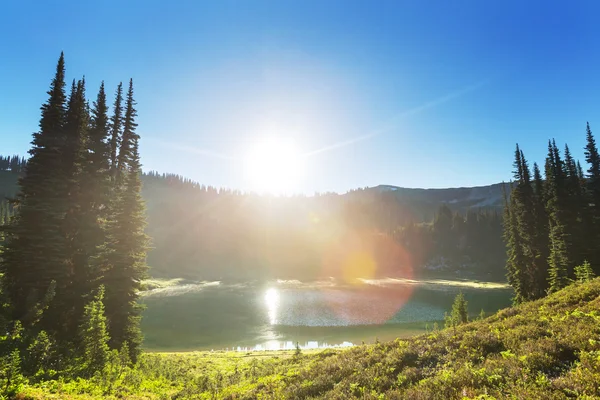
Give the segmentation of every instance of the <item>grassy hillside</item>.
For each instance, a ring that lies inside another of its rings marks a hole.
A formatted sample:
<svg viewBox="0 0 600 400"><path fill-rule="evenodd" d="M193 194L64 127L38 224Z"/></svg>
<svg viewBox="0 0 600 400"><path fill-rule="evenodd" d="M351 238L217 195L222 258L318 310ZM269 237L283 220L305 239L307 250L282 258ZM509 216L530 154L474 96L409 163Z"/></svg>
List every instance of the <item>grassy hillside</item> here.
<svg viewBox="0 0 600 400"><path fill-rule="evenodd" d="M504 398L527 399L600 398L600 278L589 283L573 285L544 299L501 311L487 319L409 339L352 348L348 350L328 350L296 356L291 352L265 353L195 353L145 354L136 369L123 368L115 361L103 376L74 382L56 381L24 386L20 398L91 398L124 397L134 399L195 398L262 399L281 398L301 399L306 398L421 399Z"/></svg>

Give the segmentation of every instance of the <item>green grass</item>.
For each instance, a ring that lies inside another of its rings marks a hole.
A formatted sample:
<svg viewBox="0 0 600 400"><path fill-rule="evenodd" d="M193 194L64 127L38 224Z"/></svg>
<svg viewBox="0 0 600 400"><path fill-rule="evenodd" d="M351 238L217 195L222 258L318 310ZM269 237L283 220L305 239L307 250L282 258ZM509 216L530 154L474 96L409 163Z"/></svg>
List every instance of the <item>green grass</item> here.
<svg viewBox="0 0 600 400"><path fill-rule="evenodd" d="M347 350L327 350L296 355L292 352L228 353L224 352L170 353L145 353L136 369L124 368L119 374L108 372L91 380L57 381L27 385L22 392L20 398L69 398L76 399L99 398L162 399L176 398L277 399L329 398L334 399L358 398L365 399L425 399L502 398L529 399L600 398L600 278L589 283L573 285L544 299L500 311L486 319L408 339L355 347Z"/></svg>

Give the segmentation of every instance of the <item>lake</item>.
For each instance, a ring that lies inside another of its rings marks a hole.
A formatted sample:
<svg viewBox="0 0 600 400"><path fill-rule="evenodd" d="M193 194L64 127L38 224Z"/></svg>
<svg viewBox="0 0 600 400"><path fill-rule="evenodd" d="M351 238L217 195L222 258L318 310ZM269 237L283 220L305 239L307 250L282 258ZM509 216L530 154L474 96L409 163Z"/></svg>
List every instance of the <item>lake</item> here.
<svg viewBox="0 0 600 400"><path fill-rule="evenodd" d="M465 295L471 317L477 317L482 309L488 314L511 305L512 291L504 284L443 280L388 279L357 280L355 284L343 284L333 279L315 282L284 281L254 282L231 284L219 282L189 283L165 287L144 292L142 300L146 307L141 325L145 337L144 348L150 351L175 351L231 349L246 350L293 348L297 342L304 348L340 346L390 340L399 337L407 337L433 329L435 323L442 327L445 312L449 312L454 298L461 289Z"/></svg>

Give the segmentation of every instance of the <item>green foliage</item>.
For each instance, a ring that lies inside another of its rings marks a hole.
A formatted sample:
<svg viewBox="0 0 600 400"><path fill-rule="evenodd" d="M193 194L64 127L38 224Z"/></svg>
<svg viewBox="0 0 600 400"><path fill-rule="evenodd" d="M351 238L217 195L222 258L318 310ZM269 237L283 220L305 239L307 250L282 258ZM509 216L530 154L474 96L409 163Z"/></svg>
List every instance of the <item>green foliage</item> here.
<svg viewBox="0 0 600 400"><path fill-rule="evenodd" d="M100 286L99 290L91 302L86 304L81 327L81 338L84 370L90 375L94 374L95 372L103 370L107 362L109 355L107 323L104 311L103 298L104 300L104 287Z"/></svg>
<svg viewBox="0 0 600 400"><path fill-rule="evenodd" d="M21 372L21 360L18 348L14 349L9 355L0 358L0 395L5 396L7 398L11 398L21 390L26 381Z"/></svg>
<svg viewBox="0 0 600 400"><path fill-rule="evenodd" d="M482 308L479 315L479 320L482 320L486 318L486 314L484 310Z"/></svg>
<svg viewBox="0 0 600 400"><path fill-rule="evenodd" d="M582 268L575 266L583 264L585 260L591 259L594 266L596 258L600 259L597 244L600 234L600 157L588 122L586 129L587 144L585 148L586 160L590 165L587 177L584 177L582 167L573 157L567 144L565 145L564 160L554 140L548 141L548 151L545 164L545 179L543 179L538 167L534 163L534 180L530 181L527 163L518 145L515 154L515 185L509 201L505 195L505 231L504 236L507 247L507 278L514 289L516 303L542 297L547 292L554 292L565 287L573 280L580 280Z"/></svg>
<svg viewBox="0 0 600 400"><path fill-rule="evenodd" d="M600 391L600 278L586 283L570 286L547 297L503 310L485 319L463 324L456 327L404 340L358 346L345 350L306 351L300 358L294 357L294 351L242 353L235 352L143 353L136 365L131 365L112 359L105 370L91 379L61 380L28 384L18 395L44 399L50 396L75 399L106 398L156 399L175 398L225 399L255 399L265 398L288 399L320 398L337 399L367 398L372 399L476 399L509 398L530 399L599 398Z"/></svg>
<svg viewBox="0 0 600 400"><path fill-rule="evenodd" d="M446 327L454 327L468 322L468 311L467 307L468 303L465 298L461 290L457 295L453 303L451 313L447 316L446 321Z"/></svg>
<svg viewBox="0 0 600 400"><path fill-rule="evenodd" d="M136 113L133 95L133 84L131 80L127 96L123 133L117 166L117 176L113 193L114 198L111 206L111 217L108 221L106 234L107 240L102 257L105 268L103 280L106 287L106 315L110 322L109 329L110 340L109 344L112 349L120 349L123 343L128 343L131 359L135 362L140 352L142 337L139 324L142 307L138 303L142 280L147 277L146 253L148 244L148 238L144 231L146 225L145 216L145 206L141 196L141 169L138 150L138 136L135 132L136 124L134 120Z"/></svg>
<svg viewBox="0 0 600 400"><path fill-rule="evenodd" d="M56 373L55 366L56 346L52 339L47 334L45 331L41 331L28 346L25 355L23 362L23 371L27 376L34 377L41 380L51 378Z"/></svg>
<svg viewBox="0 0 600 400"><path fill-rule="evenodd" d="M146 263L145 211L141 199L141 169L139 159L132 80L127 95L125 117L121 133L121 86L119 86L115 114L112 122L113 134L109 139L110 124L105 91L103 82L91 109L87 101L85 80L73 81L69 96L65 93L65 62L61 53L46 102L42 107L39 132L35 133L29 160L0 157L0 172L20 174L19 190L14 201L0 206L0 243L3 247L0 262L0 305L2 309L1 328L11 325L23 331L0 340L0 355L7 355L18 348L23 356L23 372L33 379L47 379L54 376L71 376L80 372L89 376L104 370L109 360L109 342L117 350L128 351L127 358L135 361L140 351L141 337L139 326L141 306L137 303L141 280L145 277ZM116 164L121 173L119 180L111 179L110 167ZM109 335L110 328L116 337L111 341Z"/></svg>
<svg viewBox="0 0 600 400"><path fill-rule="evenodd" d="M589 262L587 261L583 261L585 262L581 265L575 267L575 280L580 283L587 282L591 281L595 276L594 272Z"/></svg>
<svg viewBox="0 0 600 400"><path fill-rule="evenodd" d="M66 116L66 103L64 57L61 55L56 68L56 73L48 93L48 100L42 107L39 132L34 134L30 156L25 171L19 180L20 192L15 200L18 207L18 214L12 218L5 230L6 236L0 269L3 274L2 282L4 291L11 306L12 319L23 319L39 304L53 281L60 287L67 282L67 272L65 268L65 255L67 251L68 241L56 227L62 226L65 215L69 207L67 178L68 178L67 160L58 149L64 141L63 132ZM49 315L40 322L47 331L56 332L60 327L61 318L57 308L50 306Z"/></svg>

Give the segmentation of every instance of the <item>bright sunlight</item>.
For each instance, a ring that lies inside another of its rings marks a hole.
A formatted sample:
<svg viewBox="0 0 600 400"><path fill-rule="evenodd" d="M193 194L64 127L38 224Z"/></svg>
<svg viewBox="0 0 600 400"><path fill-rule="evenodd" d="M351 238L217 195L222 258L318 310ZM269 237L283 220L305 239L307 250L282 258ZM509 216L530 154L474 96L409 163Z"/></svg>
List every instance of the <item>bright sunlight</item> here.
<svg viewBox="0 0 600 400"><path fill-rule="evenodd" d="M305 167L303 158L301 154L293 141L289 139L273 138L256 143L250 150L247 155L245 161L244 169L246 176L250 183L252 189L260 193L269 193L277 195L291 194L299 189L299 184L303 176Z"/></svg>

